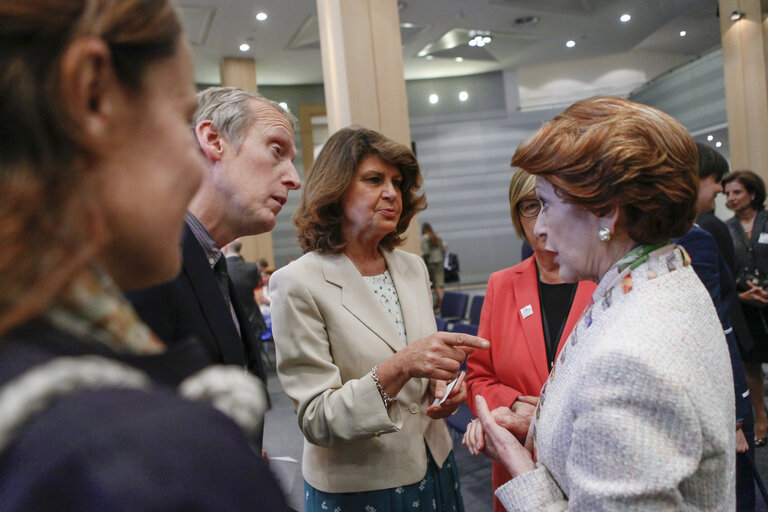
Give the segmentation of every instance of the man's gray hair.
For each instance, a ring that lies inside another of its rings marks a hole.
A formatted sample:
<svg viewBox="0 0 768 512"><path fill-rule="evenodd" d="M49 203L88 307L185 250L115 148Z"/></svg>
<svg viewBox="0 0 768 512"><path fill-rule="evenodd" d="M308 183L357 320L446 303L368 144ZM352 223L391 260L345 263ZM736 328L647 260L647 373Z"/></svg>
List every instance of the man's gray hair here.
<svg viewBox="0 0 768 512"><path fill-rule="evenodd" d="M214 129L239 150L240 145L247 131L257 119L252 106L252 100L264 105L271 107L281 114L294 126L298 120L278 103L259 94L234 87L211 87L197 93L198 107L193 118L193 130L201 121L210 120Z"/></svg>

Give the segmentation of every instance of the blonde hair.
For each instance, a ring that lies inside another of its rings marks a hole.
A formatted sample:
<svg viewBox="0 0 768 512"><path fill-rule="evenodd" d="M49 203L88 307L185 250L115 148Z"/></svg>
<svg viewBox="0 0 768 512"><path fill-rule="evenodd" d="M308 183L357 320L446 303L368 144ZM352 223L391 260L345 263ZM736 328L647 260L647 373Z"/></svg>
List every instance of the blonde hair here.
<svg viewBox="0 0 768 512"><path fill-rule="evenodd" d="M527 172L521 169L513 167L514 171L509 186L509 194L510 214L513 224L518 235L521 239L526 240L525 234L520 219L520 215L517 207L518 203L524 199L534 195L535 185L535 177Z"/></svg>

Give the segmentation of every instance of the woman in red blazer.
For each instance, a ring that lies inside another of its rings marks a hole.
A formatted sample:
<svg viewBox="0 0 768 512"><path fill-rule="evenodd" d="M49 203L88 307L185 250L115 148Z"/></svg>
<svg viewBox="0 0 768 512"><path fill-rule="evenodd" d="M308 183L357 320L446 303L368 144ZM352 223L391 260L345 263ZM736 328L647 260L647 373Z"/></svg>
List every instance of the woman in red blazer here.
<svg viewBox="0 0 768 512"><path fill-rule="evenodd" d="M561 345L567 338L591 298L596 286L593 282L563 283L558 274L559 267L552 253L545 250L545 240L535 238L533 231L540 206L534 192L535 177L518 169L512 176L509 192L512 219L518 235L528 241L534 250L534 255L515 266L492 274L488 283L480 321L478 336L491 341L491 348L487 351L477 351L470 355L467 362L468 404L474 414L474 397L479 394L484 397L497 422L512 431L523 443L540 392ZM479 421L473 421L468 427L464 440L471 453L476 454L483 449L483 433ZM492 474L493 490L512 478L501 465L494 461ZM501 512L505 510L494 497L494 511Z"/></svg>

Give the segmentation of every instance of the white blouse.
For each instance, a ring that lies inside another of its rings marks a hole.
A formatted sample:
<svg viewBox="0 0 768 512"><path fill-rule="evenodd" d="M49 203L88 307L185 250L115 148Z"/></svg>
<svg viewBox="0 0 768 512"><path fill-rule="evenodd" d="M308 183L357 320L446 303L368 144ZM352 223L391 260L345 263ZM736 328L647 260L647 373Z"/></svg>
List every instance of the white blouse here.
<svg viewBox="0 0 768 512"><path fill-rule="evenodd" d="M397 328L398 333L403 341L407 342L405 327L401 308L396 289L388 270L385 270L382 274L371 276L363 276L364 280Z"/></svg>

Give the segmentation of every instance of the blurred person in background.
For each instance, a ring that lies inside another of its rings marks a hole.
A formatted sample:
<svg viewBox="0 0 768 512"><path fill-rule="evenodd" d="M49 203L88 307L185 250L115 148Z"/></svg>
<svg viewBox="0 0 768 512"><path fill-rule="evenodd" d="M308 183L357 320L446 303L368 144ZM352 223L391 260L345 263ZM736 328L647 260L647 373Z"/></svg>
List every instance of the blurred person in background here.
<svg viewBox="0 0 768 512"><path fill-rule="evenodd" d="M442 240L434 231L430 224L426 222L422 224L421 249L422 255L427 266L430 280L434 288L436 298L436 302L434 306L435 311L439 311L441 306L444 292L445 281L444 268L444 260L445 252Z"/></svg>
<svg viewBox="0 0 768 512"><path fill-rule="evenodd" d="M765 446L768 429L768 417L765 406L764 376L761 367L762 363L768 362L768 331L766 327L766 308L768 302L768 214L764 208L766 194L763 180L752 171L736 171L725 176L722 181L727 205L734 213L734 217L726 221L733 241L736 267L735 280L745 319L751 335L753 344L752 349L742 355L746 375L754 414L754 442L757 447Z"/></svg>

